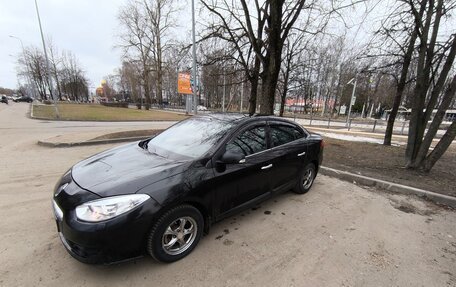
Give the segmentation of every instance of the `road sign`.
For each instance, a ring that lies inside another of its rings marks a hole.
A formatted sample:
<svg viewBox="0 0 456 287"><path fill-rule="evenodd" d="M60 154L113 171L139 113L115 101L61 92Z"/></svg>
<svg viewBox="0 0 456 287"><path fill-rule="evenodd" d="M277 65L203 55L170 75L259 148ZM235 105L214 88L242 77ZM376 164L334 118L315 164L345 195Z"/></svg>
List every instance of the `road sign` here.
<svg viewBox="0 0 456 287"><path fill-rule="evenodd" d="M344 115L346 114L346 106L344 105L340 107L340 111L339 114Z"/></svg>
<svg viewBox="0 0 456 287"><path fill-rule="evenodd" d="M190 81L191 77L189 73L179 73L178 76L178 93L183 94L192 94L191 83Z"/></svg>
<svg viewBox="0 0 456 287"><path fill-rule="evenodd" d="M351 104L349 105L353 106L354 105L356 101L356 97L352 97L351 102Z"/></svg>

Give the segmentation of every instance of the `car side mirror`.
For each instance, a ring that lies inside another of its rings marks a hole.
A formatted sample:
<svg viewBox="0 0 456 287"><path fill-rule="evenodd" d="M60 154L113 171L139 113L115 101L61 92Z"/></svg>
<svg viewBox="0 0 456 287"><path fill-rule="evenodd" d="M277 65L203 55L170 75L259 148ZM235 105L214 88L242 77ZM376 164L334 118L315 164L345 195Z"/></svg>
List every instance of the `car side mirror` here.
<svg viewBox="0 0 456 287"><path fill-rule="evenodd" d="M234 152L229 150L227 150L222 156L220 159L221 162L225 164L236 164L245 162L245 155L241 153Z"/></svg>

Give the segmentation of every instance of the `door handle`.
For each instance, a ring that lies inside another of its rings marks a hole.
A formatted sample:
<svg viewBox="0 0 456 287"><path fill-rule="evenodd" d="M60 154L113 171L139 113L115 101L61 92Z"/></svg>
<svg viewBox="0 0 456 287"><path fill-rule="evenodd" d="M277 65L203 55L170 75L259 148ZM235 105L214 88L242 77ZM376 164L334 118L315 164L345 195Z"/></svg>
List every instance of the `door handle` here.
<svg viewBox="0 0 456 287"><path fill-rule="evenodd" d="M306 153L307 152L303 152L301 153L300 153L296 156L300 157L305 155Z"/></svg>
<svg viewBox="0 0 456 287"><path fill-rule="evenodd" d="M262 168L260 169L265 170L270 168L274 165L270 164L268 165L260 167Z"/></svg>

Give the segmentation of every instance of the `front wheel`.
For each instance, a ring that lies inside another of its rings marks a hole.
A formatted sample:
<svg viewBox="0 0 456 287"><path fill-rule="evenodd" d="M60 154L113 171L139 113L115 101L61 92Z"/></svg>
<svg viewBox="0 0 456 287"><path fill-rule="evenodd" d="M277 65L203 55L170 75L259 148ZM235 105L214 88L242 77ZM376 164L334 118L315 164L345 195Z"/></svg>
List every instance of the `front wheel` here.
<svg viewBox="0 0 456 287"><path fill-rule="evenodd" d="M204 227L204 219L198 209L190 205L180 205L168 211L159 218L152 228L147 241L147 251L152 257L159 261L168 263L176 261L188 255L197 245L202 235Z"/></svg>
<svg viewBox="0 0 456 287"><path fill-rule="evenodd" d="M303 194L308 192L311 188L313 184L314 180L316 176L316 169L314 164L313 163L309 163L299 174L298 181L293 191L298 194Z"/></svg>

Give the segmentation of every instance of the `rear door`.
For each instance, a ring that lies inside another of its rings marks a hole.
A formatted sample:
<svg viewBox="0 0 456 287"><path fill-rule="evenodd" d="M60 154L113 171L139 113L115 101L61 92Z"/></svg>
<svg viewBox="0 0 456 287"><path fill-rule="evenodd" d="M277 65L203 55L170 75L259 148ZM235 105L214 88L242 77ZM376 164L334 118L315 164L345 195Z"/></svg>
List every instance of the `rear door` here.
<svg viewBox="0 0 456 287"><path fill-rule="evenodd" d="M307 134L299 127L289 123L276 121L278 122L271 121L269 124L269 129L271 148L270 152L274 158L272 163L273 165L270 178L272 190L275 192L293 187L298 177L299 171L303 168L306 163L307 152L308 144L306 140Z"/></svg>

